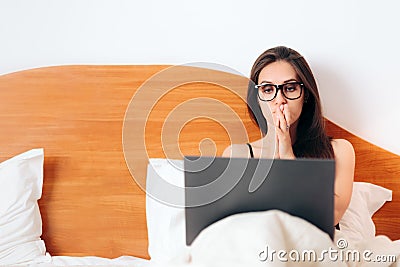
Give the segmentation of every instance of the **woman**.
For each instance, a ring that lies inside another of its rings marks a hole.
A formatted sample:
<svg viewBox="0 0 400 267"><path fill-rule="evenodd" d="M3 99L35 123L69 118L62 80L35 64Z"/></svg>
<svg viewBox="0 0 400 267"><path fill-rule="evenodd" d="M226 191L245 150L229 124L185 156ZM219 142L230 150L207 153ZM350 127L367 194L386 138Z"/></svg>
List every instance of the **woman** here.
<svg viewBox="0 0 400 267"><path fill-rule="evenodd" d="M349 204L352 192L353 179L354 175L355 158L354 149L349 141L342 139L332 139L326 135L317 85L311 70L304 58L296 51L287 47L279 46L266 51L258 57L252 68L247 96L248 110L250 115L262 132L264 137L251 143L230 146L224 151L223 156L228 157L249 157L264 158L274 154L274 158L287 159L293 159L298 157L317 158L334 158L336 163L335 176L335 212L334 217L335 225L338 224Z"/></svg>

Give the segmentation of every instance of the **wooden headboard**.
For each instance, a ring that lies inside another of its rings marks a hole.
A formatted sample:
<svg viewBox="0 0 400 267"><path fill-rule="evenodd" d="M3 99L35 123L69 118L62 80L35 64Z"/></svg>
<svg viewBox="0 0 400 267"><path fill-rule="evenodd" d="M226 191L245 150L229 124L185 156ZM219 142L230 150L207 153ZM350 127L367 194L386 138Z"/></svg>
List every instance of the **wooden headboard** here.
<svg viewBox="0 0 400 267"><path fill-rule="evenodd" d="M48 251L53 255L60 255L116 257L124 254L148 258L145 207L145 194L142 183L145 179L148 157L160 157L181 158L183 154L222 154L224 148L230 144L259 138L259 132L247 116L244 98L247 81L244 77L217 71L188 67L171 68L167 66L58 66L23 71L0 76L0 157L1 161L32 148L43 147L45 151L44 184L42 197L39 203L43 221L43 235ZM328 132L336 138L345 138L352 142L356 151L356 180L370 182L381 185L394 191L392 203L388 203L374 216L378 234L384 234L393 239L400 239L400 156L392 154L362 140L328 121ZM195 108L201 110L201 116L195 117L190 112Z"/></svg>

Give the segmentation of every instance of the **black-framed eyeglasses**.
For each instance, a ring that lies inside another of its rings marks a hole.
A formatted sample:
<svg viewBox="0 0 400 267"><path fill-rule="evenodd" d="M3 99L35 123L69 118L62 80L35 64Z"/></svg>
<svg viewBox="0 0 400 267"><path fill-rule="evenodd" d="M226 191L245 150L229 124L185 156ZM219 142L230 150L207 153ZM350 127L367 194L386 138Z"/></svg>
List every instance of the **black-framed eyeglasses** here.
<svg viewBox="0 0 400 267"><path fill-rule="evenodd" d="M258 91L258 96L261 101L271 101L276 98L278 92L280 89L282 93L285 98L289 100L293 100L297 99L301 97L304 85L303 83L299 82L289 82L279 85L264 82L258 85L255 85L255 87Z"/></svg>

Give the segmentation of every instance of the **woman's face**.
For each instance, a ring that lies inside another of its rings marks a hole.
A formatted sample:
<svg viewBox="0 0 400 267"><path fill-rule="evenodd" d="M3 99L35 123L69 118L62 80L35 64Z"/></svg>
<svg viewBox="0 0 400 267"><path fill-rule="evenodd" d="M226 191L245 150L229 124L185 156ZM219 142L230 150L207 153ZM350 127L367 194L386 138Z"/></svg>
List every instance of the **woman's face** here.
<svg viewBox="0 0 400 267"><path fill-rule="evenodd" d="M275 98L271 101L262 101L258 99L259 104L263 114L266 119L268 123L274 123L277 116L278 108L284 114L287 124L292 125L298 120L302 111L303 104L304 100L304 89L300 98L293 100L286 99L283 95L281 90L279 90ZM279 85L290 82L300 82L296 73L294 69L288 62L284 61L277 61L272 63L271 63L262 69L259 75L258 84L264 83L268 83L272 84ZM273 120L271 122L271 114Z"/></svg>

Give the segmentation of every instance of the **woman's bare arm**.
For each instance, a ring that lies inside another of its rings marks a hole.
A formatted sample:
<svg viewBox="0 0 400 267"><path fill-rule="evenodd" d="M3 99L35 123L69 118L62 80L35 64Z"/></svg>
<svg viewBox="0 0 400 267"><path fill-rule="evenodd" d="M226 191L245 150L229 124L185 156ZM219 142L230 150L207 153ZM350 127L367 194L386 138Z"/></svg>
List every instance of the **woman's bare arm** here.
<svg viewBox="0 0 400 267"><path fill-rule="evenodd" d="M351 197L354 178L355 160L355 154L354 149L352 145L349 141L342 139L336 139L332 140L332 144L335 156L336 165L335 170L335 198L334 202L335 206L334 221L335 225L339 222L346 210L350 202Z"/></svg>

